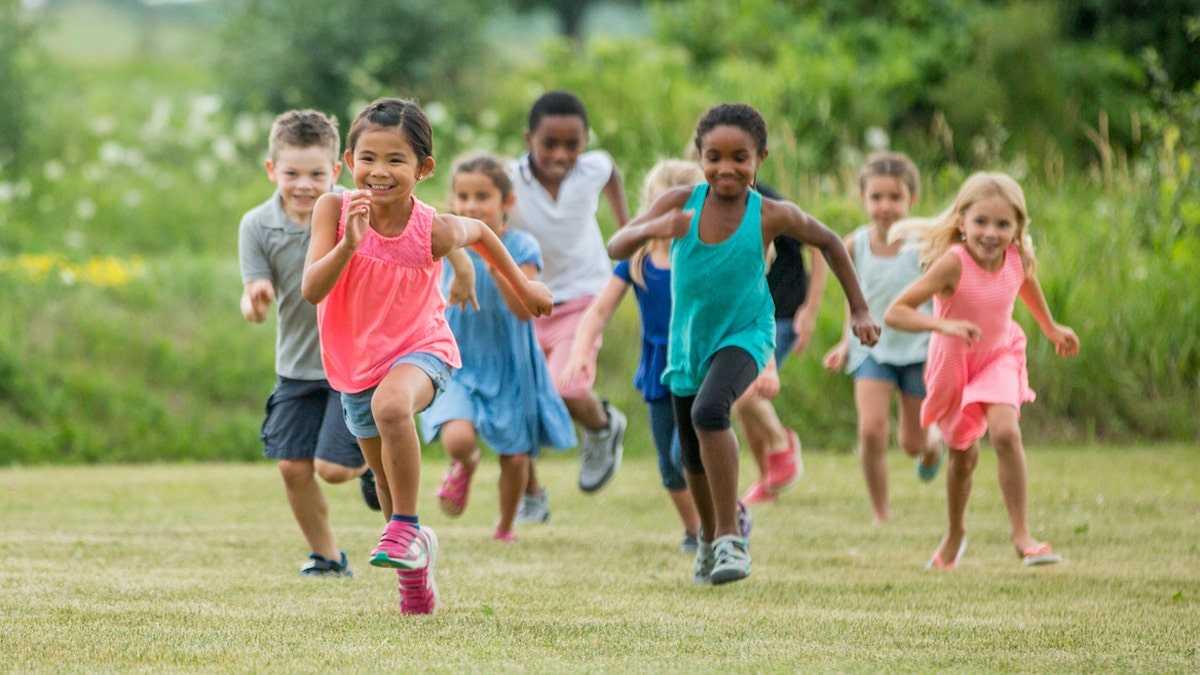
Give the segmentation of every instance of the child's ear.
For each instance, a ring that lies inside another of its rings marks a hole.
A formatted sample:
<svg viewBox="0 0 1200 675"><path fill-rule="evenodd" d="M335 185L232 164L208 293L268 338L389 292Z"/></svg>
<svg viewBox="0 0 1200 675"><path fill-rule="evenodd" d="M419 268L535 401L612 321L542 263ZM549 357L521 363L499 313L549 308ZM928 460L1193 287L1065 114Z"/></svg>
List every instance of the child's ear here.
<svg viewBox="0 0 1200 675"><path fill-rule="evenodd" d="M274 183L277 182L276 171L275 166L271 160L267 159L264 164L270 181Z"/></svg>
<svg viewBox="0 0 1200 675"><path fill-rule="evenodd" d="M336 182L342 170L343 166L342 162L335 162L331 172L332 182Z"/></svg>
<svg viewBox="0 0 1200 675"><path fill-rule="evenodd" d="M507 212L515 206L516 198L515 194L510 193L503 199L502 206L503 210Z"/></svg>
<svg viewBox="0 0 1200 675"><path fill-rule="evenodd" d="M424 180L432 176L436 167L436 163L432 156L427 156L421 163L417 174L418 180Z"/></svg>

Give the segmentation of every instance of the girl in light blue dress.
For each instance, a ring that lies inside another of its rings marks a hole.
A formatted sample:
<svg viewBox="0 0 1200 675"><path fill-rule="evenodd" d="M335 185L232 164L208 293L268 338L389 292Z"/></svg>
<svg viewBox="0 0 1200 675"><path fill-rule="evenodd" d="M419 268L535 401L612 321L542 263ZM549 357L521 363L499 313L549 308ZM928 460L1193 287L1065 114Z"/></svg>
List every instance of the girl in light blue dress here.
<svg viewBox="0 0 1200 675"><path fill-rule="evenodd" d="M440 440L453 461L438 493L441 509L450 516L460 516L467 504L471 480L481 460L480 438L500 457L499 514L494 539L504 542L515 541L513 522L530 474L530 457L538 454L544 445L559 450L575 447L577 441L571 417L555 388L534 333L531 317L503 277L497 277L481 257L469 251L476 273L478 307L452 305L446 309L446 319L460 347L463 365L451 378L445 390L419 418L425 442ZM476 155L457 162L451 178L453 213L483 221L494 231L519 267L533 280L542 266L540 248L532 236L508 227L507 216L516 199L502 160L489 155ZM445 270L442 292L447 293L453 270Z"/></svg>

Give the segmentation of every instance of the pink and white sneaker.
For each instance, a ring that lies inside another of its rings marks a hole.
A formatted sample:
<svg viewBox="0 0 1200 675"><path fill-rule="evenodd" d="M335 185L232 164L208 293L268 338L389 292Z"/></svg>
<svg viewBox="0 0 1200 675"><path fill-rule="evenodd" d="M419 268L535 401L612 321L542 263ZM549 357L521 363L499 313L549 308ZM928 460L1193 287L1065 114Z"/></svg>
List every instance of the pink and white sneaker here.
<svg viewBox="0 0 1200 675"><path fill-rule="evenodd" d="M750 485L742 496L740 501L747 505L751 505L775 501L778 497L778 494L768 489L762 481L756 480Z"/></svg>
<svg viewBox="0 0 1200 675"><path fill-rule="evenodd" d="M429 554L426 538L418 535L426 529L396 520L391 520L387 525L376 548L372 553L370 564L374 566L413 570L423 569L428 564Z"/></svg>
<svg viewBox="0 0 1200 675"><path fill-rule="evenodd" d="M414 570L397 569L401 613L407 615L432 615L437 613L439 597L434 577L434 567L438 545L437 537L433 530L427 527L420 527L417 539L420 539L426 552L427 563L423 568Z"/></svg>

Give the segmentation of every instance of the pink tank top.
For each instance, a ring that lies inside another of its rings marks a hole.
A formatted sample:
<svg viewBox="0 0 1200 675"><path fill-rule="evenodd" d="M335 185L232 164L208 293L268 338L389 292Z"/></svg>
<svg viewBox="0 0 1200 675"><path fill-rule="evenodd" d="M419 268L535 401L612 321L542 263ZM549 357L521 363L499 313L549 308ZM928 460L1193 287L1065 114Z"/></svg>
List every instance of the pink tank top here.
<svg viewBox="0 0 1200 675"><path fill-rule="evenodd" d="M357 393L378 385L400 356L425 351L454 368L462 367L458 348L444 315L445 303L439 287L442 268L442 260L433 261L431 250L431 233L435 209L413 198L413 211L403 232L395 237L385 237L369 227L363 240L332 290L317 306L323 360L328 380L334 389L346 393ZM344 193L337 235L339 241L344 233L347 206L351 191Z"/></svg>

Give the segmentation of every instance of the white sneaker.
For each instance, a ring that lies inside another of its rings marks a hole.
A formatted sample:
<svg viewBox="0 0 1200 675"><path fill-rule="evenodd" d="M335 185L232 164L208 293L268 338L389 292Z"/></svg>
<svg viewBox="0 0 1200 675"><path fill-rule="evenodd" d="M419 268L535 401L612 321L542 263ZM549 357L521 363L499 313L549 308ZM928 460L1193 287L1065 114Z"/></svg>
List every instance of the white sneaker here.
<svg viewBox="0 0 1200 675"><path fill-rule="evenodd" d="M715 585L736 581L750 576L751 567L748 539L734 535L725 535L717 539L713 544L713 553L715 560L711 574L711 582Z"/></svg>
<svg viewBox="0 0 1200 675"><path fill-rule="evenodd" d="M550 512L548 492L543 488L539 494L522 494L514 520L514 524L529 523L545 523L550 521Z"/></svg>
<svg viewBox="0 0 1200 675"><path fill-rule="evenodd" d="M605 486L619 468L623 452L623 439L626 427L626 418L620 411L606 401L602 405L608 417L608 425L603 431L581 430L582 442L580 448L581 465L578 482L581 490L588 493L596 492Z"/></svg>

